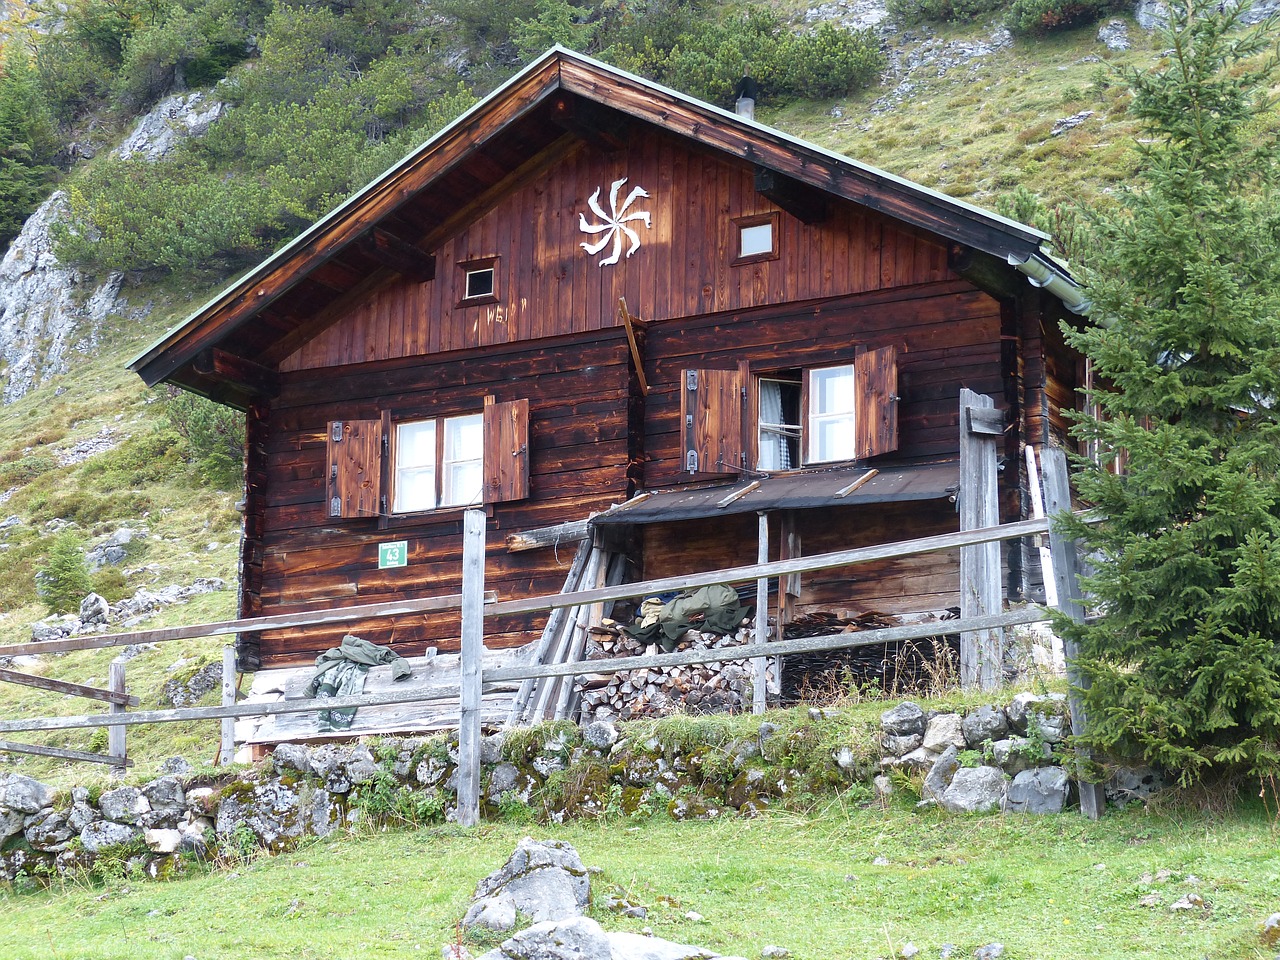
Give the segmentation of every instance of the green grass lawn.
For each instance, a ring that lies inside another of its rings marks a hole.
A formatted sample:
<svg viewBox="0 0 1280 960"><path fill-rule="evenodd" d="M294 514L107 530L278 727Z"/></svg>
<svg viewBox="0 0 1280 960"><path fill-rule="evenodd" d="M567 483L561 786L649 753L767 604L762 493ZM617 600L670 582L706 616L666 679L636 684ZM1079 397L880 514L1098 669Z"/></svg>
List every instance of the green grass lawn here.
<svg viewBox="0 0 1280 960"><path fill-rule="evenodd" d="M950 942L958 958L991 941L1002 942L1009 960L1036 958L1271 958L1257 935L1264 918L1280 909L1280 857L1276 854L1277 823L1259 808L1225 815L1129 809L1092 824L1077 816L958 818L900 808L850 808L836 802L820 814L698 823L607 821L554 826L498 823L470 832L449 828L383 833L312 843L289 854L165 883L122 879L99 885L67 881L49 890L0 891L0 956L14 960L197 958L340 958L434 955L451 940L477 880L502 864L523 834L569 840L592 868L595 900L612 889L649 908L644 921L597 914L605 929L639 931L647 925L656 936L754 958L767 943L786 947L797 960L892 957L909 941L933 958ZM1208 908L1173 912L1168 907L1193 890L1205 899ZM474 953L492 944L468 938Z"/></svg>

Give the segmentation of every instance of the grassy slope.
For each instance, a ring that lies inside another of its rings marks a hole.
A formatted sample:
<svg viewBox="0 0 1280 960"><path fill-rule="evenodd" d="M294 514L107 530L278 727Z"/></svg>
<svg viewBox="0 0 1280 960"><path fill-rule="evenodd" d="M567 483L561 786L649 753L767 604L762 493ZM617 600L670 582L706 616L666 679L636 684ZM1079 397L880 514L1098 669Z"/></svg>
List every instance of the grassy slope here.
<svg viewBox="0 0 1280 960"><path fill-rule="evenodd" d="M1274 909L1280 868L1274 855L1275 824L1260 811L1220 818L1127 811L1094 824L1070 815L1055 818L941 817L900 807L884 811L836 807L820 814L694 824L655 820L636 827L623 820L542 827L500 822L469 834L445 828L375 834L311 844L291 854L166 884L111 881L103 887L72 883L46 892L0 892L0 954L13 960L217 958L340 958L433 955L449 941L477 880L499 866L525 833L571 841L589 865L603 870L592 879L595 898L617 891L650 910L643 922L597 912L606 929L638 932L646 925L658 936L752 958L767 944L786 946L797 960L892 957L909 941L934 958L948 942L962 958L984 943L1002 942L1007 960L1053 957L1119 960L1145 956L1184 960L1270 957L1257 940L1260 923ZM1169 906L1192 890L1212 904L1208 910L1171 912ZM1173 872L1164 883L1143 878L1161 870ZM1154 893L1158 906L1137 903Z"/></svg>

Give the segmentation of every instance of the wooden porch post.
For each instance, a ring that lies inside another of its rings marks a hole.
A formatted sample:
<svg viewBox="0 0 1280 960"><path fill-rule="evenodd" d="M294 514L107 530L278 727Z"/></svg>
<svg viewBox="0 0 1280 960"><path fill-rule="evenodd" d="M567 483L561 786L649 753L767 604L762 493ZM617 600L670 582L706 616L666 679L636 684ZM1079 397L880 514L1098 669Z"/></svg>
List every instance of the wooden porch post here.
<svg viewBox="0 0 1280 960"><path fill-rule="evenodd" d="M469 508L464 514L461 626L459 761L456 817L460 826L469 827L477 825L479 820L481 713L483 639L486 513L482 510Z"/></svg>
<svg viewBox="0 0 1280 960"><path fill-rule="evenodd" d="M235 646L226 644L223 648L221 696L222 706L234 706L236 702L236 663ZM235 753L235 718L226 717L221 720L221 744L219 756L219 764L229 764L233 762Z"/></svg>
<svg viewBox="0 0 1280 960"><path fill-rule="evenodd" d="M961 532L999 525L997 444L1003 434L1003 415L995 410L993 399L962 387L960 394L960 486L958 494ZM999 613L1002 606L1000 544L995 542L961 548L961 619L966 619ZM961 634L961 683L964 688L992 689L1000 683L1003 639L1000 629L988 629Z"/></svg>
<svg viewBox="0 0 1280 960"><path fill-rule="evenodd" d="M1078 623L1084 620L1083 595L1079 584L1080 562L1077 541L1064 539L1051 525L1050 534L1050 548L1059 609ZM1045 447L1042 452L1046 512L1051 521L1061 513L1071 511L1071 498L1066 454L1060 449ZM1079 652L1077 643L1068 640L1063 644L1069 685L1069 702L1073 735L1082 736L1087 732L1087 717L1080 694L1089 687L1089 680L1081 674L1076 664ZM1081 811L1088 818L1096 820L1105 809L1105 794L1102 785L1078 781ZM1081 761L1092 759L1086 750L1080 749L1076 753Z"/></svg>
<svg viewBox="0 0 1280 960"><path fill-rule="evenodd" d="M768 626L768 577L761 577L756 582L755 641L758 644L766 642ZM767 657L756 657L752 659L753 673L753 713L758 715L765 712L767 705ZM767 563L769 546L768 514L763 511L758 511L758 563Z"/></svg>
<svg viewBox="0 0 1280 960"><path fill-rule="evenodd" d="M118 776L123 776L127 769L126 727L121 725L108 726L108 753L113 761L113 773ZM115 693L122 695L126 693L125 667L127 663L123 658L112 659L109 665L108 682L108 689ZM107 709L110 714L124 713L126 708L123 703L112 701Z"/></svg>

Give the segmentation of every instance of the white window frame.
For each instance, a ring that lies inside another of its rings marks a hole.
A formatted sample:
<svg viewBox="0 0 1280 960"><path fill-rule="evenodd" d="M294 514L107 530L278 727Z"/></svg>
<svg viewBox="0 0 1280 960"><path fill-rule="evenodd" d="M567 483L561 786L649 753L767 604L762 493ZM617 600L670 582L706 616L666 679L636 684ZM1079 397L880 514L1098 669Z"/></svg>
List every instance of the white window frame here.
<svg viewBox="0 0 1280 960"><path fill-rule="evenodd" d="M857 451L856 417L858 396L855 365L851 363L805 369L804 414L805 418L804 459L805 464L825 463L856 459ZM819 408L824 396L815 382L829 374L848 377L847 402L842 402L838 397L830 409ZM840 434L848 439L834 449L822 450L819 446L824 436L824 426L847 424L847 430Z"/></svg>
<svg viewBox="0 0 1280 960"><path fill-rule="evenodd" d="M472 505L482 502L484 486L483 456L484 450L483 414L477 413L450 417L441 417L396 422L391 452L393 485L391 513L396 515ZM429 425L431 430L431 441L424 451L419 444L422 456L412 462L404 462L403 458L409 445L404 438L410 430L421 429ZM474 492L468 497L468 491L455 489L457 467L475 464L478 468ZM467 448L460 457L450 443L451 438L468 426L474 427L475 449ZM423 491L420 479L430 475L430 489ZM417 480L410 482L408 478L417 474Z"/></svg>

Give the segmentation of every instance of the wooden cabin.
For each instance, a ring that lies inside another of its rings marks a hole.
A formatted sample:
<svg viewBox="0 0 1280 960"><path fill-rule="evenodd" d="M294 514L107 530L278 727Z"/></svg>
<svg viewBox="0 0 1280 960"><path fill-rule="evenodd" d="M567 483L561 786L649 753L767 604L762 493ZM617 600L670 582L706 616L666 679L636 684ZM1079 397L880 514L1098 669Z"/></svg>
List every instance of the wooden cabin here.
<svg viewBox="0 0 1280 960"><path fill-rule="evenodd" d="M628 554L627 579L675 575L756 560L758 514L769 514L774 550L811 553L956 530L960 388L991 396L1004 417L1001 517L1026 516L1021 450L1064 433L1059 407L1073 405L1080 361L1063 345L1058 322L1083 301L1073 280L1041 250L1042 233L567 50L555 48L160 339L130 365L149 384L168 382L246 411L248 432L240 612L246 618L459 592L462 512L481 503L489 516L486 586L505 599L560 591L577 545L554 534L590 517ZM956 553L814 574L788 586L788 611L939 611L959 602ZM304 665L349 630L409 655L457 649L458 615L454 612L241 635L241 668ZM486 620L487 645L513 647L535 638L546 615ZM1027 588L1022 546L1005 550L1011 596Z"/></svg>

